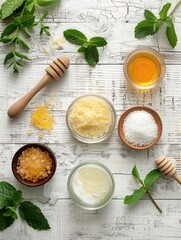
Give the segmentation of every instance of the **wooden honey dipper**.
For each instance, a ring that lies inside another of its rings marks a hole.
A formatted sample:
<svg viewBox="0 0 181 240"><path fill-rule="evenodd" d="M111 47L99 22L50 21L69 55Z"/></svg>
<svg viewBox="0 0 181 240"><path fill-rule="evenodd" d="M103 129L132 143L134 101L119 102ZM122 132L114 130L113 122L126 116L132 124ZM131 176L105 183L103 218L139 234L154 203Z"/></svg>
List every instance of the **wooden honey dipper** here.
<svg viewBox="0 0 181 240"><path fill-rule="evenodd" d="M54 79L56 80L60 79L69 67L70 62L68 58L63 56L61 57L56 58L58 59L53 60L53 62L45 69L46 73L36 86L32 89L25 95L20 99L13 104L8 110L7 115L12 118L15 117L23 111L23 110L32 98L44 87Z"/></svg>
<svg viewBox="0 0 181 240"><path fill-rule="evenodd" d="M163 156L161 156L155 160L155 162L157 166L161 173L166 174L164 175L169 176L175 179L177 182L181 184L181 176L177 174L176 168L175 167L170 160L169 160L165 157Z"/></svg>

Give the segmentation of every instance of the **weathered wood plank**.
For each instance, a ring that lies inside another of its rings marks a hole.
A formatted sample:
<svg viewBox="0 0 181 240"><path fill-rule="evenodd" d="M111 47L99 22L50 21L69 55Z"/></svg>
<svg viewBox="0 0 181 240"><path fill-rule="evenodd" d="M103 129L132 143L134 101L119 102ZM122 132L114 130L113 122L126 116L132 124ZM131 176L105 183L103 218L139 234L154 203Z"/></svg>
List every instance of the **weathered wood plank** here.
<svg viewBox="0 0 181 240"><path fill-rule="evenodd" d="M167 64L175 64L177 65L181 63L181 41L179 41L175 49L170 46L165 36L164 29L156 35L152 37L148 37L144 39L139 40L134 37L134 30L135 24L131 23L105 23L101 21L98 25L92 23L50 23L50 30L53 36L63 36L63 31L69 28L75 28L80 30L84 32L88 37L97 36L97 35L102 36L106 38L108 42L107 46L103 48L99 48L100 56L99 64L120 64L124 63L125 58L130 51L133 50L139 46L147 46L160 51L163 55ZM32 39L28 39L25 41L29 42L30 48L28 55L32 60L32 61L26 65L34 64L46 64L50 62L52 57L57 57L63 54L69 56L72 64L87 64L81 54L77 52L78 47L69 43L65 41L63 45L63 49L59 50L50 50L50 41L52 40L44 36L44 37L39 38L39 29L32 34ZM1 42L0 45L1 50L0 61L1 65L5 56L8 52L8 45L4 46ZM181 30L179 27L179 23L175 24L178 36L181 36ZM47 55L44 50L44 46L48 46L50 52L50 56ZM0 25L0 33L2 30L2 25Z"/></svg>
<svg viewBox="0 0 181 240"><path fill-rule="evenodd" d="M156 240L169 239L176 240L180 239L181 234L180 225L180 220L181 208L179 200L175 200L173 205L172 201L167 200L163 202L158 200L158 204L162 204L163 213L161 214L156 210L150 201L141 201L134 207L125 206L122 201L112 201L106 208L96 211L98 212L82 210L74 205L70 200L60 200L53 207L48 204L44 205L36 202L42 209L49 221L52 228L48 231L36 231L30 228L19 220L14 223L11 227L1 233L0 240L9 239L9 236L13 236L13 239L24 240L41 239L39 240L48 239L55 239L70 240L74 239L79 240L116 240L120 239L131 240L144 240L142 239L151 240Z"/></svg>

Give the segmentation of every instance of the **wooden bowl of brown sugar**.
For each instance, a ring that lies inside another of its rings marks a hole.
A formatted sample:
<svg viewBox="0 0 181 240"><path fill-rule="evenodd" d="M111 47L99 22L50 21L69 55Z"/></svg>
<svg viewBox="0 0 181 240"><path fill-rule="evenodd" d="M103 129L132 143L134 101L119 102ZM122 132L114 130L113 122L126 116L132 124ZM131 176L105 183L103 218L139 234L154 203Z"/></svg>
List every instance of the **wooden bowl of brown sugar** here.
<svg viewBox="0 0 181 240"><path fill-rule="evenodd" d="M12 162L12 170L15 177L19 182L27 186L35 187L38 186L42 185L49 181L53 176L55 172L56 168L56 159L54 154L52 150L46 146L42 144L36 143L33 143L25 145L18 150L13 157Z"/></svg>

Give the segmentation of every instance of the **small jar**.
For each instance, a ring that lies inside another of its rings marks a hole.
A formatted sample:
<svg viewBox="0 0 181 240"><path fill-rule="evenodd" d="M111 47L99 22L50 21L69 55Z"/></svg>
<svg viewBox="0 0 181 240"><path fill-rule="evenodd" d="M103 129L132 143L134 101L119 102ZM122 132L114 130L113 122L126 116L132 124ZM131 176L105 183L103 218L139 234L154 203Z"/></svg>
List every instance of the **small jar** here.
<svg viewBox="0 0 181 240"><path fill-rule="evenodd" d="M137 88L142 89L149 89L153 88L158 85L163 78L165 74L165 63L163 57L156 51L150 48L146 47L142 48L139 48L129 53L125 61L123 69L124 70L124 74L129 83L130 83Z"/></svg>
<svg viewBox="0 0 181 240"><path fill-rule="evenodd" d="M68 179L67 184L68 191L71 198L75 204L84 209L90 210L94 210L99 209L107 205L111 200L114 192L115 186L114 178L110 170L106 166L99 162L95 161L89 161L79 164L74 168L72 170L69 175Z"/></svg>
<svg viewBox="0 0 181 240"><path fill-rule="evenodd" d="M66 122L69 130L72 135L78 140L85 143L96 143L101 142L105 140L110 137L115 127L116 123L116 113L114 107L111 102L104 97L96 94L86 94L77 98L72 102L68 108L66 116ZM95 109L95 114L94 110L92 101L97 101ZM86 102L83 107L79 103L85 100ZM72 114L74 114L74 120L72 120ZM79 128L74 126L75 124L80 126ZM78 111L76 115L74 110ZM107 123L109 119L109 124ZM97 132L99 134L96 136Z"/></svg>

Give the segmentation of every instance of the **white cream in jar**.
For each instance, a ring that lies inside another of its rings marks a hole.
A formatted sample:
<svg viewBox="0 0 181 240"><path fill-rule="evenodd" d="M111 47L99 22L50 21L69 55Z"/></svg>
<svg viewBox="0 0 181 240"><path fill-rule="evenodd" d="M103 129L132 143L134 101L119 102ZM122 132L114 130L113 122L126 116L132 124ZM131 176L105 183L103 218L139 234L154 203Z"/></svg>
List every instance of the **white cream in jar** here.
<svg viewBox="0 0 181 240"><path fill-rule="evenodd" d="M71 186L71 193L69 187L69 192L72 198L72 195L76 200L78 205L82 205L81 207L85 208L89 208L99 206L98 208L100 208L101 204L106 205L109 200L111 199L114 189L114 182L112 176L108 170L102 165L91 163L86 163L88 164L83 164L76 169L75 170L72 174L71 176L71 180L69 182Z"/></svg>

